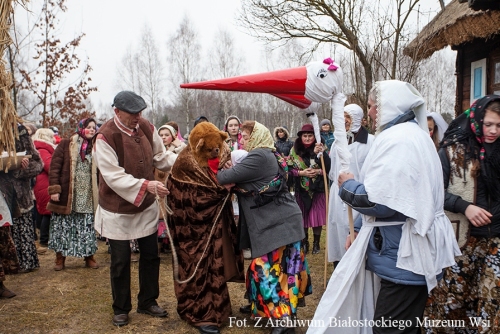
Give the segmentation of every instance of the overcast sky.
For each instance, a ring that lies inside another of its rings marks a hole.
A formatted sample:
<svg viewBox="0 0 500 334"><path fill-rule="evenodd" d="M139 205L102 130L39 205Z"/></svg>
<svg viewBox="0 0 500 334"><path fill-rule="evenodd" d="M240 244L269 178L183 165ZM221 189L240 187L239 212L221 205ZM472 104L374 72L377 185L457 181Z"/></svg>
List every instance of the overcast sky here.
<svg viewBox="0 0 500 334"><path fill-rule="evenodd" d="M82 33L86 34L82 41L80 49L83 58L87 56L93 69L91 76L93 80L93 84L98 86L100 92L92 93L92 99L97 107L100 102L107 103L111 101L116 93L115 81L116 69L128 47L132 45L137 45L142 29L146 23L150 26L161 50L165 50L166 41L177 29L183 17L187 15L194 24L200 38L204 52L208 49L218 29L225 28L232 32L236 42L236 48L244 52L247 61L244 74L261 72L263 67L256 62L260 61L263 48L262 44L243 32L243 28L236 26L236 14L241 5L241 0L82 0L66 0L68 11L59 17L63 33L61 40L65 42ZM31 0L27 5L34 13L38 13L43 0ZM421 0L422 7L439 7L439 0ZM18 21L31 15L33 20L35 15L24 11L20 14L18 9L15 16ZM166 52L161 52L161 56L165 56Z"/></svg>

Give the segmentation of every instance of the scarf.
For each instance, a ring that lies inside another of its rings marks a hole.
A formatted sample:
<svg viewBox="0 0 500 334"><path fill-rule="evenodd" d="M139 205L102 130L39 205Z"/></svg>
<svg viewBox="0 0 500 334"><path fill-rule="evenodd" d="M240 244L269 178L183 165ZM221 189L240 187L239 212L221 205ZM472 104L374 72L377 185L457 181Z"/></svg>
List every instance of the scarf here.
<svg viewBox="0 0 500 334"><path fill-rule="evenodd" d="M259 148L269 148L274 152L276 149L274 145L274 141L272 136L269 130L263 125L255 121L255 125L249 139L245 149L249 152L254 149Z"/></svg>
<svg viewBox="0 0 500 334"><path fill-rule="evenodd" d="M89 140L86 136L86 129L85 122L87 122L88 118L87 118L80 120L77 126L76 131L76 132L82 139L83 140L80 148L80 156L82 160L82 162L85 161L85 157L87 153L87 149L91 150L91 146L89 147L91 144ZM95 122L93 119L90 120Z"/></svg>
<svg viewBox="0 0 500 334"><path fill-rule="evenodd" d="M464 164L471 159L475 159L479 160L481 168L481 173L490 194L494 194L496 197L500 196L500 140L497 139L494 143L485 145L484 140L484 135L482 129L483 121L487 105L492 102L500 100L500 95L487 95L473 103L470 108L450 123L442 141L440 144L442 148L455 144L464 146L466 154Z"/></svg>

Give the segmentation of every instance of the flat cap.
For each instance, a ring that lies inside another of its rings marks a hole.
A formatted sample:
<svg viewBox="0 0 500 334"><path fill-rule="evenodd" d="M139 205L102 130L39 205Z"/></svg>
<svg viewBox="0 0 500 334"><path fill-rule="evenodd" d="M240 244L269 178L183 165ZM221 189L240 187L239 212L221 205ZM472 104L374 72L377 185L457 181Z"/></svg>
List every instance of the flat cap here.
<svg viewBox="0 0 500 334"><path fill-rule="evenodd" d="M147 106L145 101L142 97L131 91L120 91L115 97L112 106L113 107L131 114L136 114L144 110Z"/></svg>

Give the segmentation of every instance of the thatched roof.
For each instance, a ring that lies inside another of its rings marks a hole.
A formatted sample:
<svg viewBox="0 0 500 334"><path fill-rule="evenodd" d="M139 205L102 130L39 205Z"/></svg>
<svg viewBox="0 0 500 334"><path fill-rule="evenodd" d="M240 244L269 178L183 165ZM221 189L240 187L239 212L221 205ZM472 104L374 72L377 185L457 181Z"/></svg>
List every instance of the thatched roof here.
<svg viewBox="0 0 500 334"><path fill-rule="evenodd" d="M476 11L469 8L468 3L459 3L458 0L453 0L428 24L422 30L419 34L404 50L404 54L411 57L416 60L421 60L429 57L435 52L449 45L454 46L471 41L476 38L482 38L486 39L495 34L500 34L500 10Z"/></svg>

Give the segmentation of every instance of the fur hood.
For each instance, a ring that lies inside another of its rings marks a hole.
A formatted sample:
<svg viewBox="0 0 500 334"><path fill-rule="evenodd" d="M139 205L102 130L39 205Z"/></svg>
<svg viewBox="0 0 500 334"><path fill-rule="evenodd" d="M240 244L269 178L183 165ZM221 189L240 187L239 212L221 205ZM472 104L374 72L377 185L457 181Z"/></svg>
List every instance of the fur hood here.
<svg viewBox="0 0 500 334"><path fill-rule="evenodd" d="M285 141L289 139L290 137L289 131L288 131L286 127L282 126L279 126L275 128L273 132L276 140L280 140L277 133L278 130L283 130L285 134L285 138L283 140Z"/></svg>

